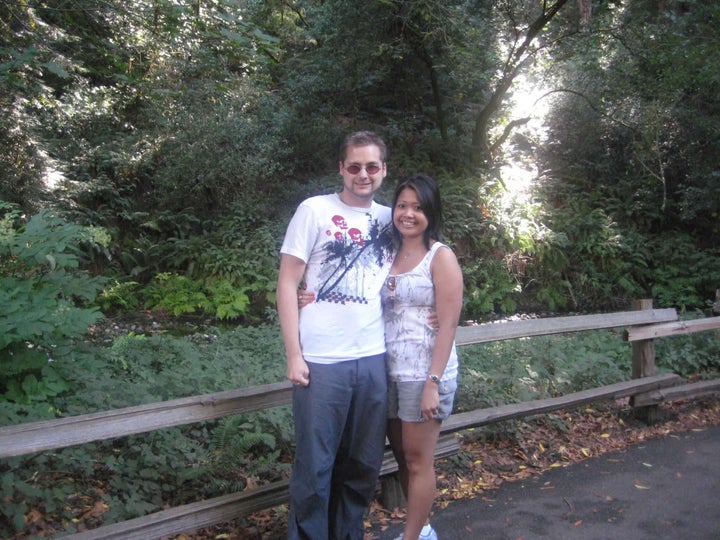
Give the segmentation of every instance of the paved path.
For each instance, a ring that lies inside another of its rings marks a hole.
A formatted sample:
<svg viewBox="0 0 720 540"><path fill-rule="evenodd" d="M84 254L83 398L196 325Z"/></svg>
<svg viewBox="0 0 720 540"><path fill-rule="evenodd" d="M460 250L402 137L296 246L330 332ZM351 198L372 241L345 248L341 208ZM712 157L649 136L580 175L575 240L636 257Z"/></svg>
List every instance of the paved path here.
<svg viewBox="0 0 720 540"><path fill-rule="evenodd" d="M444 509L436 509L432 521L440 540L528 540L541 539L564 540L720 540L720 426L712 426L699 430L675 434L631 446L624 450L545 472L534 479L504 483L497 489L484 493L483 497L453 502ZM381 540L391 539L402 532L401 525L394 525L379 536Z"/></svg>

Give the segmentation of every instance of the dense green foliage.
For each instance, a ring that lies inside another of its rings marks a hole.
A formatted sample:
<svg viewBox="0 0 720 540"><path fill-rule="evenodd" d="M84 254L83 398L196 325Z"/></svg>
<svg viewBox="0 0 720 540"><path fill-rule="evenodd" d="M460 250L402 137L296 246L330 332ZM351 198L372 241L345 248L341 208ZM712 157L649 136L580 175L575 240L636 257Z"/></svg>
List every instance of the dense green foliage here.
<svg viewBox="0 0 720 540"><path fill-rule="evenodd" d="M591 331L572 335L546 336L462 347L461 385L456 406L459 411L558 396L627 380L631 377L630 348L628 342L623 342L615 331ZM720 343L712 333L699 333L686 336L656 340L656 369L658 373L676 373L684 377L716 378L720 364Z"/></svg>
<svg viewBox="0 0 720 540"><path fill-rule="evenodd" d="M106 504L108 510L97 517L107 523L119 521L161 509L167 504L175 505L246 488L248 484L278 479L289 466L287 462L293 439L291 415L288 406L266 411L96 443L41 454L3 460L0 464L0 496L4 501L0 511L0 536L7 538L29 526L23 519L33 507L51 519L70 524L79 504L68 504L68 498ZM53 418L56 414L75 415L278 381L284 376L284 364L278 361L284 351L276 326L245 327L218 335L213 329L186 337L130 335L119 337L108 348L85 342L77 346L72 357L56 363L57 375L73 389L60 395L48 395L34 403L0 402L0 416L11 424ZM35 476L30 469L43 472Z"/></svg>
<svg viewBox="0 0 720 540"><path fill-rule="evenodd" d="M390 174L383 200L397 177L420 170L436 176L443 186L449 239L456 247L466 276L465 319L520 309L596 310L626 306L629 298L654 295L662 306L705 308L720 283L717 246L710 240L719 234L718 127L715 57L718 51L717 6L703 1L625 3L618 0L531 2L377 0L360 4L346 0L274 2L159 0L68 0L56 5L33 1L0 6L0 99L2 150L0 200L17 203L29 214L46 207L64 207L72 221L105 229L111 258L94 258L91 271L114 278L102 299L103 309L162 308L174 313L198 310L256 325L271 316L278 246L290 213L304 196L335 188L336 148L345 132L368 127L383 134L390 146ZM170 274L190 280L158 299L157 282Z"/></svg>
<svg viewBox="0 0 720 540"><path fill-rule="evenodd" d="M6 208L8 212L0 222L0 303L3 307L0 313L0 371L4 375L0 381L0 398L21 403L44 400L48 396L56 395L70 388L54 367L71 356L74 340L86 334L89 325L102 316L96 308L87 306L103 287L103 279L89 276L88 272L80 269L81 245L98 246L92 230L74 225L44 210L24 224L16 211Z"/></svg>
<svg viewBox="0 0 720 540"><path fill-rule="evenodd" d="M0 3L0 414L12 423L129 405L128 396L143 402L283 379L274 306L279 244L290 216L300 199L338 188L336 148L348 130L374 129L389 142L389 175L378 199L386 203L398 177L420 171L436 176L442 188L447 239L459 256L465 279L464 320L520 311L597 311L627 307L631 298L654 297L656 305L691 312L708 308L720 284L720 108L717 97L720 5L699 0L636 1L428 0L290 0L269 2L225 0L28 0ZM79 493L108 503L112 520L244 485L245 478L279 475L270 465L289 448L287 410L3 462L1 534L23 527L21 519L34 500L59 519L72 519L62 501ZM551 395L628 376L623 351L592 334L570 346L554 337L468 350L460 407L465 408ZM209 344L131 334L104 348L86 349L77 342L98 317L148 309L173 315L193 313L243 327ZM661 366L685 374L717 371L717 346L700 336L662 341ZM93 491L93 481L112 483L112 493Z"/></svg>
<svg viewBox="0 0 720 540"><path fill-rule="evenodd" d="M0 461L0 509L0 536L7 538L20 531L30 532L32 525L24 521L31 509L41 512L44 531L66 522L68 531L75 514L98 504L104 509L95 518L107 524L151 512L280 479L289 471L293 442L291 413L287 406L233 417ZM87 343L77 346L71 360L56 363L57 374L74 389L33 403L1 402L0 415L12 424L50 418L56 414L75 415L273 382L283 378L283 344L274 324L240 328L219 333L211 328L184 337L132 335L119 336L109 347ZM565 336L550 336L461 347L461 375L455 410L460 411L550 397L629 379L632 349L615 331L594 331ZM711 332L657 340L657 363L660 370L687 375L716 376L720 367L720 344ZM494 426L489 429L505 429L509 426Z"/></svg>

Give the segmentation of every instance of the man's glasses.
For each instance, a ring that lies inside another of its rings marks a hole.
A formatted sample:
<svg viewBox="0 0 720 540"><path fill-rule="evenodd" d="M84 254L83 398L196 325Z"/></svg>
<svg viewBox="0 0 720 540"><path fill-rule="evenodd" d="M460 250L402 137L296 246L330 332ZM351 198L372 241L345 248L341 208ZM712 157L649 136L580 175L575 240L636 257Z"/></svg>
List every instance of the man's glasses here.
<svg viewBox="0 0 720 540"><path fill-rule="evenodd" d="M371 164L364 166L353 164L344 168L351 174L358 174L364 168L367 173L371 175L379 172L381 168L378 164Z"/></svg>

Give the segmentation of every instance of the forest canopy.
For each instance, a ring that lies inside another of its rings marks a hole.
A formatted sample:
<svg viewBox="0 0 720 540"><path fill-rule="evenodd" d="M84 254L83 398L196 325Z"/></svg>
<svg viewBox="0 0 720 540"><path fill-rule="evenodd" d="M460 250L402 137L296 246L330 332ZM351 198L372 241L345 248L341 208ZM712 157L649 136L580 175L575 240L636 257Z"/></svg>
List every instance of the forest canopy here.
<svg viewBox="0 0 720 540"><path fill-rule="evenodd" d="M422 171L439 180L445 205L446 236L459 255L465 278L465 319L518 310L599 310L626 306L631 298L654 297L658 305L706 309L720 284L717 238L720 234L720 109L717 92L720 6L713 2L658 0L504 0L244 1L222 0L26 0L0 3L0 196L2 216L0 272L17 279L34 275L27 265L20 268L11 247L31 217L45 211L88 232L78 244L77 268L107 282L94 301L105 313L142 307L178 313L206 311L218 317L252 323L272 319L279 244L288 219L302 197L337 189L337 147L347 131L373 129L387 140L390 151L383 203L397 178Z"/></svg>

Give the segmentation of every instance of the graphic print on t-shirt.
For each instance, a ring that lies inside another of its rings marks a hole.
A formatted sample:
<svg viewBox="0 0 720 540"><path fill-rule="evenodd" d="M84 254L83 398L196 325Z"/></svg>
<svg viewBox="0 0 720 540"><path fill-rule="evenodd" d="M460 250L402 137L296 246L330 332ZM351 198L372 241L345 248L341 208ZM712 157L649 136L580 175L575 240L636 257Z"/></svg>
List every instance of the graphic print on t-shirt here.
<svg viewBox="0 0 720 540"><path fill-rule="evenodd" d="M366 279L376 272L378 267L382 267L388 259L391 245L389 227L382 227L379 222L368 214L368 236L364 237L362 231L357 228L349 227L345 218L340 215L332 216L332 225L325 231L329 239L322 247L326 255L323 261L318 275L320 286L317 295L317 301L327 301L337 303L367 303L365 285Z"/></svg>

